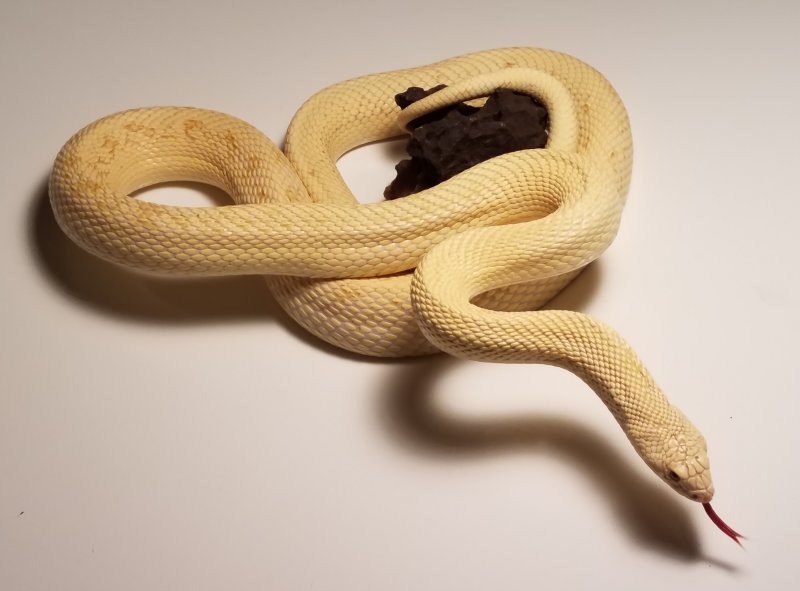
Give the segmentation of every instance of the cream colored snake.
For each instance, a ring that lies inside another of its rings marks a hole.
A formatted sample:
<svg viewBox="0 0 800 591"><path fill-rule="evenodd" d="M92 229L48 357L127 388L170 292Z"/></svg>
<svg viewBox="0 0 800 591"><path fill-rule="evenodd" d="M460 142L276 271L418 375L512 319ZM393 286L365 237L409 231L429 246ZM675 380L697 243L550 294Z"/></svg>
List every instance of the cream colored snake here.
<svg viewBox="0 0 800 591"><path fill-rule="evenodd" d="M73 240L102 258L147 272L181 275L263 274L280 304L300 324L329 343L366 355L399 356L445 351L459 357L494 362L543 363L561 366L583 379L608 407L641 457L659 477L683 496L703 503L713 520L735 540L738 536L709 507L713 491L704 437L671 403L618 333L587 315L569 311L537 310L603 252L616 234L629 184L632 161L631 133L625 108L606 78L574 57L547 50L516 48L469 54L422 67L366 76L336 84L314 95L299 109L289 128L284 153L253 127L228 115L194 108L147 108L115 114L87 126L68 141L56 159L50 182L51 203L60 225ZM542 100L550 116L547 148L508 153L477 165L432 188L397 201L359 205L337 169L336 160L345 152L364 143L399 136L406 122L448 104L483 97L500 87L526 92ZM128 197L134 191L163 181L200 181L227 191L235 205L213 208L170 207ZM410 86L432 87L441 84L448 87L400 111L392 99Z"/></svg>

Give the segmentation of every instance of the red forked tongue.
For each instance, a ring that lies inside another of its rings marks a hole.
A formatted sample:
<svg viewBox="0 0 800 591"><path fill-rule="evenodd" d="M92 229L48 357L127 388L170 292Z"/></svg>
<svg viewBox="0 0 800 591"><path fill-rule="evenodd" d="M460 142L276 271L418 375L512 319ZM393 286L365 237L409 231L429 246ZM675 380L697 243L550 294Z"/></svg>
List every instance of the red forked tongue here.
<svg viewBox="0 0 800 591"><path fill-rule="evenodd" d="M705 511L715 525L724 533L733 539L737 544L741 545L740 539L746 539L745 537L738 533L729 526L718 516L709 503L702 503Z"/></svg>

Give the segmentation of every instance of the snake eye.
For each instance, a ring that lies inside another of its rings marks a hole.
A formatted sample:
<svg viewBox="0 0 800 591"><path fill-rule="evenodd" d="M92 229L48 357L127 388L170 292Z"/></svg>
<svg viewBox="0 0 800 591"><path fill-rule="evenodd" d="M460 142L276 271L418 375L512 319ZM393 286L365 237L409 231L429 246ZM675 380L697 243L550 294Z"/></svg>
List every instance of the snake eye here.
<svg viewBox="0 0 800 591"><path fill-rule="evenodd" d="M680 478L678 474L674 471L673 470L669 470L667 474L668 478L673 481L676 482L680 480Z"/></svg>

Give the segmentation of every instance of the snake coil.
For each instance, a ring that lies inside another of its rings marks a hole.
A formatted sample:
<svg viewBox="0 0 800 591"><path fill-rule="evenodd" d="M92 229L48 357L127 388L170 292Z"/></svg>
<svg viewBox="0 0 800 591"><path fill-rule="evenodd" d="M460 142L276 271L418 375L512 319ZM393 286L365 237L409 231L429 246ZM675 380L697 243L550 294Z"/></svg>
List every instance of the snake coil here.
<svg viewBox="0 0 800 591"><path fill-rule="evenodd" d="M617 231L630 180L632 157L631 131L623 104L605 77L574 57L543 49L515 48L468 54L422 67L366 76L336 84L312 96L293 117L283 152L252 126L228 115L201 109L169 107L131 110L101 119L78 132L59 152L50 179L52 207L63 230L84 248L108 260L148 272L185 275L263 274L280 305L304 328L336 346L367 355L398 356L424 354L442 350L461 357L497 362L546 363L562 367L581 377L605 403L643 459L657 475L680 494L707 505L713 494L704 438L676 407L672 406L632 350L615 331L587 315L568 311L537 310L609 246ZM483 162L430 189L396 201L359 205L337 170L336 159L357 145L398 136L408 121L449 104L485 96L500 87L530 93L543 102L551 118L546 149L514 152ZM171 207L129 198L130 193L156 183L177 180L200 181L226 190L235 205L216 208ZM441 84L448 86L400 112L392 97L410 86L432 87Z"/></svg>

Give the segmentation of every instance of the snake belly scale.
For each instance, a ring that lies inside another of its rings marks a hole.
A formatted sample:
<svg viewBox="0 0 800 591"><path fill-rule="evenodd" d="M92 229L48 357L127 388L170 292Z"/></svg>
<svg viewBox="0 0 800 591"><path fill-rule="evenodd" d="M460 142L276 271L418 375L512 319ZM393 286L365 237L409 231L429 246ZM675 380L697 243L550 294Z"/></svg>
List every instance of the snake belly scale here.
<svg viewBox="0 0 800 591"><path fill-rule="evenodd" d="M641 457L660 478L685 497L708 504L713 494L705 441L696 428L668 400L632 350L615 331L589 316L571 311L537 310L606 249L616 234L629 184L632 162L632 142L626 109L604 76L576 58L545 49L511 48L470 54L416 68L365 76L333 85L310 98L292 119L283 152L252 126L228 115L196 108L162 107L132 110L106 117L79 131L60 151L51 174L50 197L59 224L72 239L99 257L147 272L180 275L263 274L277 300L296 321L319 337L339 347L372 356L420 355L441 350L462 357L494 362L545 363L563 367L583 379L606 404ZM399 136L409 120L448 104L483 97L500 86L530 93L542 101L551 115L547 148L514 152L485 161L426 191L390 202L359 205L339 173L335 162L344 152L366 143ZM197 181L217 186L229 194L234 205L212 208L172 207L130 198L130 193L156 183L176 180ZM443 83L448 86L400 112L393 98L410 86L432 87Z"/></svg>

